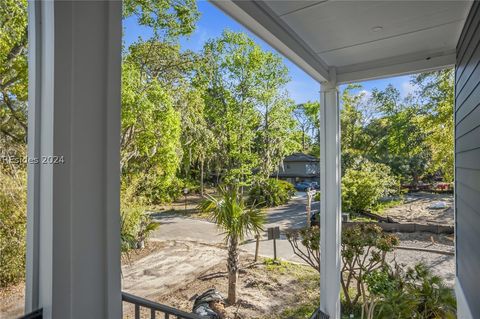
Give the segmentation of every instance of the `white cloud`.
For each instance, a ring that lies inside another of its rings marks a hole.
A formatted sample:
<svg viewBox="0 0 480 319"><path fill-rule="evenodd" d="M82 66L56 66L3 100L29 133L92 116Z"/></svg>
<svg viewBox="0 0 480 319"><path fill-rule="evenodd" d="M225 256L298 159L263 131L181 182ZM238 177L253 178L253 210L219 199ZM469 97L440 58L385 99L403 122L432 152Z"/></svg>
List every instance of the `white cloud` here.
<svg viewBox="0 0 480 319"><path fill-rule="evenodd" d="M363 96L362 101L363 102L365 103L366 102L372 97L372 95L371 91L369 91L364 89L360 91L359 90L359 95L362 95Z"/></svg>
<svg viewBox="0 0 480 319"><path fill-rule="evenodd" d="M414 94L417 86L413 85L410 81L406 81L401 84L400 92L403 98L411 94Z"/></svg>

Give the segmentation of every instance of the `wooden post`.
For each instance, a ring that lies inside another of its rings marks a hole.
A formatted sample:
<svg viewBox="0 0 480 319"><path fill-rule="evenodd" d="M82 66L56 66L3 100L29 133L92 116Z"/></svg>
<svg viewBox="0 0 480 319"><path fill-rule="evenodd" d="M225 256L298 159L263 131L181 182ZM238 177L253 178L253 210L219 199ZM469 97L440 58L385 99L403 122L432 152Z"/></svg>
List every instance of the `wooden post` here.
<svg viewBox="0 0 480 319"><path fill-rule="evenodd" d="M258 234L254 237L256 238L256 242L255 257L254 261L257 262L258 258L259 246L260 235Z"/></svg>
<svg viewBox="0 0 480 319"><path fill-rule="evenodd" d="M276 244L276 240L274 237L273 241L274 245L274 260L277 260L277 253Z"/></svg>
<svg viewBox="0 0 480 319"><path fill-rule="evenodd" d="M311 205L313 198L313 197L316 192L315 190L311 190L307 191L307 204L306 208L307 214L307 223L306 223L308 228L311 227Z"/></svg>

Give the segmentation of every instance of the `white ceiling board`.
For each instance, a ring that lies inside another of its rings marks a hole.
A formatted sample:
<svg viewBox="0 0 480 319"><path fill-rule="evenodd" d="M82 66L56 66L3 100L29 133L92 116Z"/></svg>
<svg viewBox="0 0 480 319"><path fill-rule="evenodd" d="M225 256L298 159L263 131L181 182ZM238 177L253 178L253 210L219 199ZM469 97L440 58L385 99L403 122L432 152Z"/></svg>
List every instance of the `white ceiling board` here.
<svg viewBox="0 0 480 319"><path fill-rule="evenodd" d="M408 34L396 37L354 46L327 52L319 55L328 65L337 67L368 62L398 56L408 55L423 52L433 53L450 51L455 48L463 23L458 22L453 25L446 25L436 28Z"/></svg>
<svg viewBox="0 0 480 319"><path fill-rule="evenodd" d="M269 0L265 1L272 9L277 15L281 16L309 9L310 8L328 0L319 0L315 1L309 0L310 1L300 0Z"/></svg>
<svg viewBox="0 0 480 319"><path fill-rule="evenodd" d="M319 53L389 38L430 28L455 21L460 21L466 18L467 10L462 2L441 1L437 2L430 1L426 2L388 1L335 1L323 3L319 5L281 17L303 41L309 44L312 50ZM374 32L371 28L382 26L382 31Z"/></svg>
<svg viewBox="0 0 480 319"><path fill-rule="evenodd" d="M339 82L345 82L419 72L452 65L457 42L473 1L444 1L422 0L415 1L389 0L368 1L360 0L332 0L328 1L276 0L210 0L221 9L272 45L315 78L322 82L321 78L334 81L337 73ZM374 28L379 26L381 31L374 32Z"/></svg>

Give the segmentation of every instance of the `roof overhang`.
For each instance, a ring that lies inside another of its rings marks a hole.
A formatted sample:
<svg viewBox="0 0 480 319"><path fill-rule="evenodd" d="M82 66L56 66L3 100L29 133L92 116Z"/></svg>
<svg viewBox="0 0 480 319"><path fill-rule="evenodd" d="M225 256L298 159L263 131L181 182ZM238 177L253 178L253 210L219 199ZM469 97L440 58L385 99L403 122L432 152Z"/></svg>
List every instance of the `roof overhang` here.
<svg viewBox="0 0 480 319"><path fill-rule="evenodd" d="M211 0L213 4L243 25L297 65L319 82L327 81L339 84L420 72L455 66L456 45L472 2L460 0L452 1L404 1L398 0L376 1L357 0L353 1L339 0L324 1L276 0L259 1L247 0Z"/></svg>

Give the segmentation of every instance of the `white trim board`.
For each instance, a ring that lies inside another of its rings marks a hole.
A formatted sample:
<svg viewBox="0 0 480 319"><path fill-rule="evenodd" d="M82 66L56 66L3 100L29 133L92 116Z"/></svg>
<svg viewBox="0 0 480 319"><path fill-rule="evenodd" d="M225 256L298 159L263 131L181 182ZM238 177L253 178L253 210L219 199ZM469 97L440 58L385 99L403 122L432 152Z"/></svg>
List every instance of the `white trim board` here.
<svg viewBox="0 0 480 319"><path fill-rule="evenodd" d="M462 319L473 319L474 317L471 312L468 303L466 299L458 277L456 277L455 280L455 293L457 301L457 318Z"/></svg>

